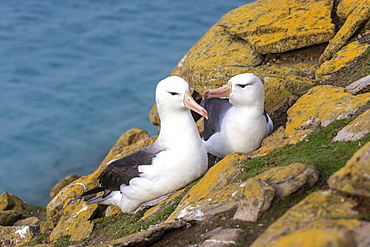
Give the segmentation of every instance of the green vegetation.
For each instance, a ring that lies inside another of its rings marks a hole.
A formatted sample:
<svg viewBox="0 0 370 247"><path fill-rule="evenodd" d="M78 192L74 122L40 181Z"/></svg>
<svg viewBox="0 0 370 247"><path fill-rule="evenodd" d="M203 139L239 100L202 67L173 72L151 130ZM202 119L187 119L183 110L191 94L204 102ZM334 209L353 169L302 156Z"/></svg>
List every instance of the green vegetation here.
<svg viewBox="0 0 370 247"><path fill-rule="evenodd" d="M366 76L370 74L370 61L365 61L362 66L362 74L363 72L365 77ZM370 49L367 49L365 53L363 54L368 57L370 56Z"/></svg>
<svg viewBox="0 0 370 247"><path fill-rule="evenodd" d="M70 237L71 236L61 236L63 237L59 237L54 243L53 241L53 246L56 247L64 247L68 246L73 245L73 244L74 243L69 241Z"/></svg>
<svg viewBox="0 0 370 247"><path fill-rule="evenodd" d="M142 210L133 215L123 213L104 218L93 219L93 223L101 224L101 229L99 235L105 236L105 241L115 240L121 238L148 228L153 225L159 224L160 223L167 219L169 215L173 212L181 200L185 192L180 195L174 198L171 202L166 205L162 205L160 210L155 214L149 217L148 219L141 221L140 220L143 216L146 210ZM187 192L195 183L195 181L186 188Z"/></svg>
<svg viewBox="0 0 370 247"><path fill-rule="evenodd" d="M39 206L27 205L26 209L24 210L29 213L29 212L36 211L46 211L46 207L44 206Z"/></svg>
<svg viewBox="0 0 370 247"><path fill-rule="evenodd" d="M367 135L359 141L351 142L337 142L333 143L332 140L339 130L350 122L352 120L346 119L333 122L325 128L319 130L309 135L306 139L299 143L294 145L287 145L281 148L277 149L265 156L250 160L247 161L241 175L236 179L239 181L245 180L249 178L257 175L273 167L289 165L293 163L304 163L317 167L323 180L327 180L329 176L342 167L361 146L370 141L370 134Z"/></svg>

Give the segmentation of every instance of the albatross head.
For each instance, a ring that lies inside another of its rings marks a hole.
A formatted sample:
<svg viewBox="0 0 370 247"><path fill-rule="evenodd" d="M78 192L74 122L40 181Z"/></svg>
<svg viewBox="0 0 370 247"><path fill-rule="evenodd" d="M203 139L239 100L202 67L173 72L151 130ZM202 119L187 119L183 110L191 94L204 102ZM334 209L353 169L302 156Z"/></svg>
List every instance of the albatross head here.
<svg viewBox="0 0 370 247"><path fill-rule="evenodd" d="M234 76L230 79L227 84L219 88L215 89L210 89L203 92L202 97L204 99L216 97L225 97L229 98L230 103L234 105L234 106L239 105L244 106L257 105L264 104L264 96L263 85L261 81L258 77L251 73L245 73Z"/></svg>
<svg viewBox="0 0 370 247"><path fill-rule="evenodd" d="M157 84L156 91L156 99L157 107L159 112L166 109L168 111L177 111L187 108L196 112L208 119L208 112L204 108L197 104L190 94L188 84L185 80L180 77L176 76L171 76L164 79Z"/></svg>

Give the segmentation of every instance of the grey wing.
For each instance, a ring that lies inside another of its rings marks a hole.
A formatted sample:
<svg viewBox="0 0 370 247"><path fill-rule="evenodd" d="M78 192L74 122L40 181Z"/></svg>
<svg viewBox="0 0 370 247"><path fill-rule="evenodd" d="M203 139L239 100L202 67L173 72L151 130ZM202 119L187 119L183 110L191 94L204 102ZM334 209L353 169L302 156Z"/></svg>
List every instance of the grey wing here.
<svg viewBox="0 0 370 247"><path fill-rule="evenodd" d="M264 110L264 115L266 122L267 131L265 137L266 137L272 134L273 130L273 123L271 119Z"/></svg>
<svg viewBox="0 0 370 247"><path fill-rule="evenodd" d="M105 170L101 173L99 177L99 181L103 188L111 190L119 190L121 185L124 184L128 185L130 180L135 177L141 176L138 168L141 165L151 165L153 158L159 153L165 149L156 148L153 144L151 146L135 152L121 159L116 160L109 164Z"/></svg>
<svg viewBox="0 0 370 247"><path fill-rule="evenodd" d="M206 142L214 133L215 133L220 131L221 127L221 123L223 118L226 113L232 106L228 99L214 98L210 98L208 99L202 100L201 104L207 111L209 115L209 116L208 120L204 118L204 133L203 137Z"/></svg>

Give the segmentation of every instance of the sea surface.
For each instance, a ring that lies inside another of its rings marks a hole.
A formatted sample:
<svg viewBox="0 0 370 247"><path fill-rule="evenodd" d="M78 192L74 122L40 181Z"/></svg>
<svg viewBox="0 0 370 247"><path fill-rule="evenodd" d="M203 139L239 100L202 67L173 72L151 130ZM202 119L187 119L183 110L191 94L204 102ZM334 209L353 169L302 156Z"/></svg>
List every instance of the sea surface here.
<svg viewBox="0 0 370 247"><path fill-rule="evenodd" d="M0 3L0 194L5 191L19 197L26 202L33 205L45 205L50 201L49 192L53 185L69 174L86 175L94 171L122 133L134 127L144 128L152 135L157 134L157 128L150 123L148 115L154 101L154 91L157 83L168 75L184 55L204 34L213 25L228 11L252 1L196 0L157 0L153 1L95 0L78 1L74 0L5 0Z"/></svg>

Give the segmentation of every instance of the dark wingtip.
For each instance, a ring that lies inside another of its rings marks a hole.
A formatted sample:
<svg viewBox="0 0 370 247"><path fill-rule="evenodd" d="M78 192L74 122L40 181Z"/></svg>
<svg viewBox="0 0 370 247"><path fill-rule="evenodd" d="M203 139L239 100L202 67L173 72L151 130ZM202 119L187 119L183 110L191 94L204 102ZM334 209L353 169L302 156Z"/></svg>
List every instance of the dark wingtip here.
<svg viewBox="0 0 370 247"><path fill-rule="evenodd" d="M97 188L92 189L85 192L81 195L82 196L80 197L85 196L98 193L105 190L105 189L101 187L97 187Z"/></svg>

